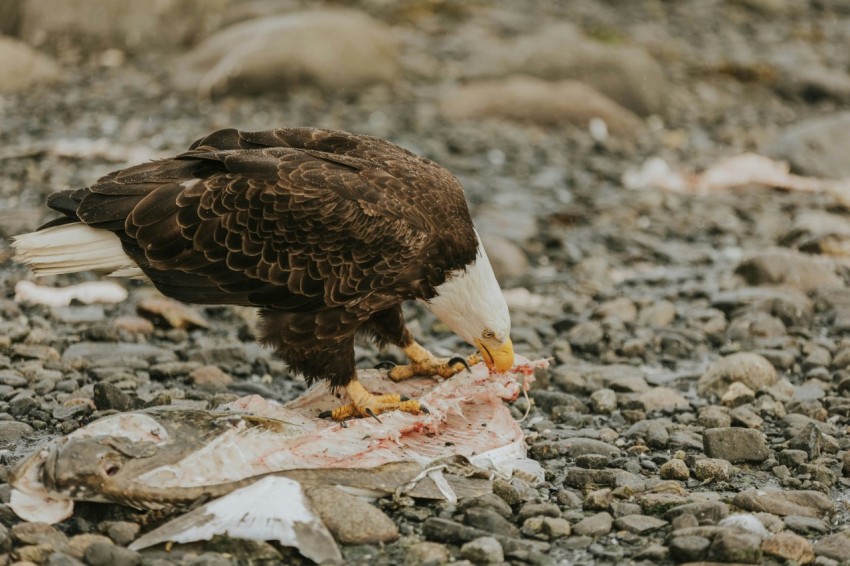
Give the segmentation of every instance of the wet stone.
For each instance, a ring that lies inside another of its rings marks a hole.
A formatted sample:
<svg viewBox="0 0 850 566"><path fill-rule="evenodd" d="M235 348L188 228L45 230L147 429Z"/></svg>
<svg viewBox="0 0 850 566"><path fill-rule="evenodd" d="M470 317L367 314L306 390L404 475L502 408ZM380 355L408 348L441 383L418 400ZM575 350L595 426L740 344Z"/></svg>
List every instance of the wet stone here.
<svg viewBox="0 0 850 566"><path fill-rule="evenodd" d="M770 456L763 433L757 430L731 427L726 428L709 429L704 432L703 439L706 454L711 458L723 459L733 463L750 462L762 462Z"/></svg>
<svg viewBox="0 0 850 566"><path fill-rule="evenodd" d="M461 548L461 556L473 562L486 564L502 562L504 559L504 555L502 547L498 540L492 537L480 537L464 544Z"/></svg>

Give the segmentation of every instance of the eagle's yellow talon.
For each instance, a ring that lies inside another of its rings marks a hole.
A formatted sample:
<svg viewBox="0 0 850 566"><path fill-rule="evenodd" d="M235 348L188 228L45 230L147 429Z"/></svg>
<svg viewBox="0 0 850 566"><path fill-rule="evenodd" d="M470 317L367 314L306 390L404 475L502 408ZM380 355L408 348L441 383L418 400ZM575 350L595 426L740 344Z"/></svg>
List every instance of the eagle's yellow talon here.
<svg viewBox="0 0 850 566"><path fill-rule="evenodd" d="M342 421L354 418L374 418L380 422L377 415L395 410L416 414L423 412L428 412L419 401L401 397L397 394L390 394L376 395L368 392L358 380L354 380L345 387L351 400L348 404L339 407L329 412L322 413L320 417L329 417L336 421Z"/></svg>
<svg viewBox="0 0 850 566"><path fill-rule="evenodd" d="M451 362L458 358L438 358L420 345L415 342L403 350L411 363L407 365L401 365L391 368L388 373L388 377L396 382L405 380L417 376L433 376L437 375L444 378L448 378L482 361L479 355L474 354L465 358L467 365L459 361Z"/></svg>

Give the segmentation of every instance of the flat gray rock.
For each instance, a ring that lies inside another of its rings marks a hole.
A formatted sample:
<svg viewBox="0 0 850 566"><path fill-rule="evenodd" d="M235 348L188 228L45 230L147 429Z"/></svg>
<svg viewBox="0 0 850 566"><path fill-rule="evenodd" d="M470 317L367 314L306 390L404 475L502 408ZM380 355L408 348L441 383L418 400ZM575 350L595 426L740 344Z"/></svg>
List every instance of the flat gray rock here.
<svg viewBox="0 0 850 566"><path fill-rule="evenodd" d="M767 149L769 155L789 162L795 172L806 175L831 178L842 178L850 176L850 163L844 150L850 143L850 112L842 112L803 120L785 130Z"/></svg>
<svg viewBox="0 0 850 566"><path fill-rule="evenodd" d="M737 427L707 429L703 435L703 439L706 455L712 458L726 460L732 463L753 462L761 462L767 459L770 453L763 433L757 430Z"/></svg>
<svg viewBox="0 0 850 566"><path fill-rule="evenodd" d="M208 37L174 65L172 80L177 88L194 91L205 97L231 93L252 94L283 91L296 85L309 84L328 89L354 89L377 83L391 82L398 74L397 46L392 32L383 24L363 13L351 10L316 10L249 20L226 28Z"/></svg>

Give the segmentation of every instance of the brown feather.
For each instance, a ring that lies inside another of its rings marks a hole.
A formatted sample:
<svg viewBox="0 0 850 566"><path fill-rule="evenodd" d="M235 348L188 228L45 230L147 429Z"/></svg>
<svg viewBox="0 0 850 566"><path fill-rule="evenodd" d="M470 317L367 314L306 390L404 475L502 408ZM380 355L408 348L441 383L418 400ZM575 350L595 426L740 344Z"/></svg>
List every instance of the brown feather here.
<svg viewBox="0 0 850 566"><path fill-rule="evenodd" d="M460 184L449 172L432 162L374 137L306 128L289 128L259 132L217 131L195 142L188 151L173 158L142 164L106 175L90 188L59 193L49 198L49 205L67 216L118 234L126 252L164 294L188 302L261 306L262 310L261 341L274 345L291 365L311 379L327 376L335 386L345 384L354 375L353 336L361 326L372 334L381 334L370 320L392 310L395 322L398 305L405 300L430 298L449 272L462 269L475 259L477 243ZM392 333L379 338L399 343L407 339L394 321Z"/></svg>

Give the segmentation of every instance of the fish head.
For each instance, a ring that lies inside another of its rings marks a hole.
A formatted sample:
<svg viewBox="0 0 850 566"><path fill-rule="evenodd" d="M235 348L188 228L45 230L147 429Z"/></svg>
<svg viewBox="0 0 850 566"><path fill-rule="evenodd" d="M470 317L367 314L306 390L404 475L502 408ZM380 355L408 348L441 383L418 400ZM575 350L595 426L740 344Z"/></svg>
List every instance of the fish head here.
<svg viewBox="0 0 850 566"><path fill-rule="evenodd" d="M122 480L122 472L129 463L140 458L148 458L156 454L157 446L150 442L140 442L120 437L102 436L69 438L63 443L58 443L50 447L42 468L41 481L46 488L65 496L79 500L98 501L108 501L101 495Z"/></svg>

